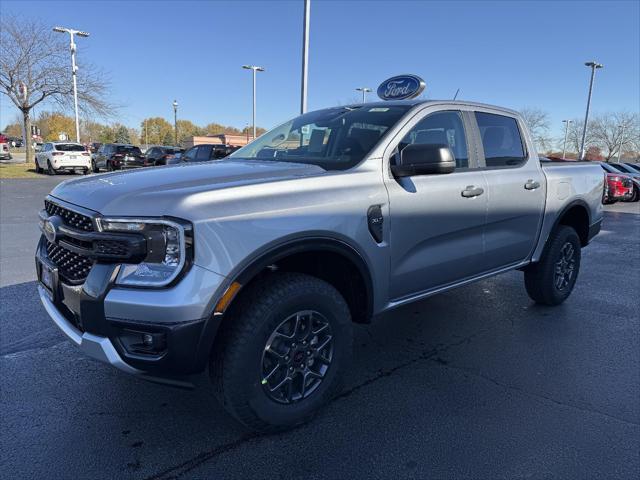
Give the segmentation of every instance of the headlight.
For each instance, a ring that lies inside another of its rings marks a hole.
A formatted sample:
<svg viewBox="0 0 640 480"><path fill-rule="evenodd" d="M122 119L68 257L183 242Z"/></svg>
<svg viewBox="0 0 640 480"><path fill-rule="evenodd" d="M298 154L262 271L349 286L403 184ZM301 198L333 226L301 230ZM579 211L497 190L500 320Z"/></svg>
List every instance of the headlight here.
<svg viewBox="0 0 640 480"><path fill-rule="evenodd" d="M139 233L145 236L147 243L147 256L142 262L135 264L122 264L116 279L116 284L130 286L162 287L168 285L178 276L185 266L188 256L192 254L191 231L191 225L185 222L161 219L143 219L135 218L127 219L99 218L97 222L99 230L105 232L116 232Z"/></svg>

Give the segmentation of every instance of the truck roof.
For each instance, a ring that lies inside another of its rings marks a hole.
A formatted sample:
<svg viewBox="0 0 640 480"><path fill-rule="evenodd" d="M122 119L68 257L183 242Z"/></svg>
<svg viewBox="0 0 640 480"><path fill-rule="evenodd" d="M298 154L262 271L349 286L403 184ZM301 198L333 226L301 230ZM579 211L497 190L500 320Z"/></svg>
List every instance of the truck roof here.
<svg viewBox="0 0 640 480"><path fill-rule="evenodd" d="M458 105L487 108L495 109L507 112L513 115L520 115L517 111L506 108L500 106L464 100L436 99L431 99L427 100L421 99L412 99L408 100L399 100L383 101L367 102L366 105L372 107L397 106L403 105L406 106L413 106L431 104L440 104L444 103L450 105ZM345 105L348 107L359 107L363 105L361 102L356 104Z"/></svg>

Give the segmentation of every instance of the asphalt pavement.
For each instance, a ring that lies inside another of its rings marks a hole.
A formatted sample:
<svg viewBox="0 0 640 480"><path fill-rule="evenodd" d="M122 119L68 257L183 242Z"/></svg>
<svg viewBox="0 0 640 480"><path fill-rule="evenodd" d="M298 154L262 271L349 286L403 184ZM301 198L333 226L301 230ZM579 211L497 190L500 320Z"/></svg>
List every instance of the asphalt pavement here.
<svg viewBox="0 0 640 480"><path fill-rule="evenodd" d="M526 295L521 272L512 272L448 292L388 314L373 325L356 327L354 362L347 376L346 389L309 424L290 432L269 436L254 436L230 419L213 399L206 378L199 378L197 390L179 390L138 380L81 355L50 321L36 296L33 254L38 236L36 217L46 193L64 177L0 181L0 478L94 479L245 478L482 478L639 478L640 470L640 204L618 204L608 207L602 233L583 252L583 261L575 292L562 306L551 308L534 305Z"/></svg>

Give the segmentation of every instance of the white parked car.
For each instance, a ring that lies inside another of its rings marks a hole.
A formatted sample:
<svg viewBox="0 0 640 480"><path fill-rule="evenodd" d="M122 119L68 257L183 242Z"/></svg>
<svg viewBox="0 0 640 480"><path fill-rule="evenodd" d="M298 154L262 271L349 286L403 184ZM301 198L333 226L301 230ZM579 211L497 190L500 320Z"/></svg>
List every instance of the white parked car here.
<svg viewBox="0 0 640 480"><path fill-rule="evenodd" d="M36 155L36 173L42 173L46 171L49 175L54 175L60 172L66 171L71 172L80 172L87 175L91 170L91 155L82 144L71 142L48 142L43 145L41 150Z"/></svg>

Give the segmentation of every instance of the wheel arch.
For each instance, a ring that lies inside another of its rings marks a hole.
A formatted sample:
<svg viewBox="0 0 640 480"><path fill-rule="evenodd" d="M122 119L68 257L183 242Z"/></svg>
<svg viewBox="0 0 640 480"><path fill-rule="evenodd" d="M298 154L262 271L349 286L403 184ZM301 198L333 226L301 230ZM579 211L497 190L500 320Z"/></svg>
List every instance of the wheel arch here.
<svg viewBox="0 0 640 480"><path fill-rule="evenodd" d="M309 274L322 279L333 285L343 296L349 306L353 321L357 323L368 323L372 317L374 292L371 271L365 256L349 240L325 235L288 239L259 252L238 266L230 276L230 285L236 283L240 285L238 293L226 307L231 307L249 285L274 271L289 271Z"/></svg>
<svg viewBox="0 0 640 480"><path fill-rule="evenodd" d="M579 236L582 248L589 243L589 228L591 224L590 211L588 204L583 199L576 199L568 204L559 212L552 228L549 233L545 242L546 243L553 232L561 225L569 226L573 228Z"/></svg>

